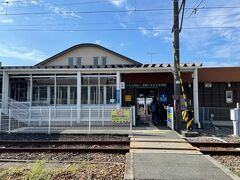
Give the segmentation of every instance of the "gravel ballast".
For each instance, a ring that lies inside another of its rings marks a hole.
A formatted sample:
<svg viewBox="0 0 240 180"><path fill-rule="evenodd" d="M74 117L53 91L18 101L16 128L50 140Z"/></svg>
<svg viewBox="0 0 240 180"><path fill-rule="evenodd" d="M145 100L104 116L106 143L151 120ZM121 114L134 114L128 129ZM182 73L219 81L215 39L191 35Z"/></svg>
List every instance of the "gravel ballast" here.
<svg viewBox="0 0 240 180"><path fill-rule="evenodd" d="M240 137L232 137L233 131L232 127L211 127L207 128L193 130L199 132L199 136L197 137L185 138L190 142L209 142L234 143L240 143ZM239 156L224 155L218 156L211 156L215 159L220 163L228 168L233 172L240 176L240 153ZM229 148L229 150L234 150L234 148ZM214 149L220 149L218 148L211 148Z"/></svg>
<svg viewBox="0 0 240 180"><path fill-rule="evenodd" d="M0 155L0 159L7 159L26 160L37 160L58 161L81 161L100 162L113 162L124 163L125 161L125 155L121 154L114 154L94 153L28 153L23 152L21 153L1 153Z"/></svg>
<svg viewBox="0 0 240 180"><path fill-rule="evenodd" d="M84 140L88 141L95 140L105 140L112 141L116 140L121 141L129 140L129 138L127 136L119 135L80 135L54 134L49 135L47 134L41 134L31 133L22 134L13 133L9 134L1 134L0 139L1 140L24 140L29 141L40 140L44 141L45 140L56 140L63 141L70 140L68 141L80 140Z"/></svg>

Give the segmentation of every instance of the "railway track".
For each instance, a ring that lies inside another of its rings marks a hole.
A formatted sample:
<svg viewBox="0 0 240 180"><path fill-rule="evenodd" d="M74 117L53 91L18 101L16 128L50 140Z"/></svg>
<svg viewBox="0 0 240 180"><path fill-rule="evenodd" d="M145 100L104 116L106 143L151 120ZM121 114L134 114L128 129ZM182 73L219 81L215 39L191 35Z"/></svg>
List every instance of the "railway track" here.
<svg viewBox="0 0 240 180"><path fill-rule="evenodd" d="M103 140L97 141L98 140L90 141L83 140L73 141L59 141L55 140L45 141L23 141L5 140L1 140L0 143L0 153L11 153L28 152L32 153L37 152L49 152L53 153L68 152L89 153L117 153L124 154L128 152L129 152L129 147L130 141L118 141L114 140L112 141L101 141Z"/></svg>
<svg viewBox="0 0 240 180"><path fill-rule="evenodd" d="M203 154L214 155L229 155L240 156L240 143L228 143L210 142L188 142L193 146L199 148L199 152L200 150Z"/></svg>

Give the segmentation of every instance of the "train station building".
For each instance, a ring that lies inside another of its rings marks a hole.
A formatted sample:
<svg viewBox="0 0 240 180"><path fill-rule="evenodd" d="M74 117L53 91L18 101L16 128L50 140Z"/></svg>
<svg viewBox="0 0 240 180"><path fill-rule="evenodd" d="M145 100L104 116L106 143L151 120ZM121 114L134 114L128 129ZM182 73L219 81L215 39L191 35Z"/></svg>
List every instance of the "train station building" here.
<svg viewBox="0 0 240 180"><path fill-rule="evenodd" d="M141 120L137 118L141 110L146 115L150 114L147 109L154 96L163 104L167 106L173 106L173 85L174 77L172 64L143 64L99 45L95 44L79 44L63 51L33 66L2 66L0 69L1 76L0 81L0 89L2 105L2 110L8 109L10 100L15 103L15 107L28 107L30 112L32 109L57 108L75 109L76 113L79 109L97 108L135 107L136 117L136 123ZM180 68L184 86L190 106L194 109L194 122L200 126L201 121L210 118L215 114L223 113L224 109L234 108L236 103L240 101L240 67L205 67L194 62L186 64L181 64ZM225 120L229 120L229 111L226 111L226 115L219 117L218 121Z"/></svg>

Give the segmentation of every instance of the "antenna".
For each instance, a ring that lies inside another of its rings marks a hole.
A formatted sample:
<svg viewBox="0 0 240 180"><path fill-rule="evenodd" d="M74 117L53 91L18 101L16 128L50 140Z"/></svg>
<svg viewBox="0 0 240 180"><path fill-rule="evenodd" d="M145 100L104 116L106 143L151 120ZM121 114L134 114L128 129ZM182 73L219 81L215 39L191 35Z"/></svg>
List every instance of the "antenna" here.
<svg viewBox="0 0 240 180"><path fill-rule="evenodd" d="M150 61L152 65L152 63L153 55L158 54L157 52L147 52L148 55L150 55Z"/></svg>

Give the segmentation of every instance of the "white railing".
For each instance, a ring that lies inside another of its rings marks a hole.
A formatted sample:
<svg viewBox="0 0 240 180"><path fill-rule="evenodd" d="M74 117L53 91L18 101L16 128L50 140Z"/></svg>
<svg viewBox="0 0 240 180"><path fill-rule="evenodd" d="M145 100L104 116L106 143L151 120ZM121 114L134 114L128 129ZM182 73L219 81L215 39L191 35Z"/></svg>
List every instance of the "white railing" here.
<svg viewBox="0 0 240 180"><path fill-rule="evenodd" d="M92 107L77 109L76 107L66 108L43 107L33 108L29 108L29 112L25 114L24 110L18 109L9 109L8 115L1 116L0 121L0 131L15 132L40 132L47 133L63 131L69 130L90 133L94 131L102 131L102 132L115 130L116 131L126 130L131 131L134 124L135 126L135 107L129 107L113 108L100 106L98 107ZM120 115L116 118L113 114L113 111L117 111Z"/></svg>
<svg viewBox="0 0 240 180"><path fill-rule="evenodd" d="M6 109L14 109L16 111L21 111L23 113L27 114L29 112L30 102L20 102L15 100L8 97L3 96L5 95L0 94L1 107L2 107L2 103L6 103L5 104L5 108L6 108L4 112L6 114L10 113L8 112L10 111ZM4 102L3 101L4 98Z"/></svg>

